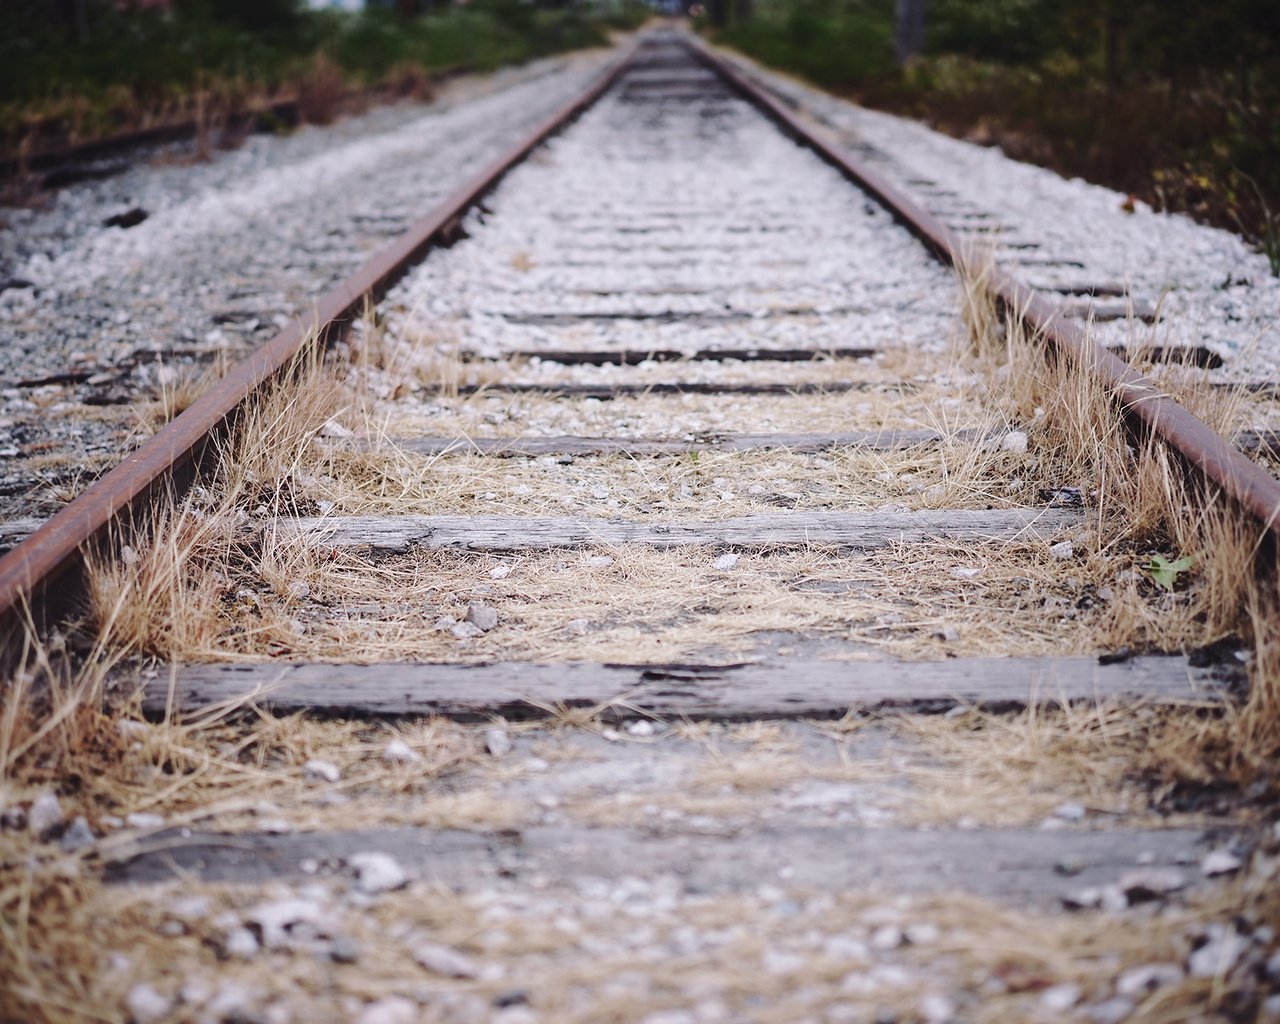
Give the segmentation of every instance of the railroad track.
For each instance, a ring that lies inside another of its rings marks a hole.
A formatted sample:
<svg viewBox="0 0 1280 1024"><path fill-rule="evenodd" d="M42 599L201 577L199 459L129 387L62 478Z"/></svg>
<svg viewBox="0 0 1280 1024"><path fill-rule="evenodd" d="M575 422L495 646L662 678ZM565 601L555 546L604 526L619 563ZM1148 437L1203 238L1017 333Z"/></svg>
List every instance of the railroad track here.
<svg viewBox="0 0 1280 1024"><path fill-rule="evenodd" d="M0 562L0 593L13 631L26 601L56 624L47 646L104 669L76 676L126 709L113 783L85 783L114 825L62 813L46 832L105 878L85 906L135 908L121 936L166 925L171 944L158 961L84 975L138 1021L278 1013L283 1020L892 1020L1134 1018L1160 1002L1199 1014L1260 1012L1274 953L1264 804L1163 804L1153 788L1209 723L1259 723L1259 688L1272 686L1265 638L1232 634L1250 560L1272 557L1280 490L1274 478L1088 335L1089 319L1155 314L1105 282L1066 284L1055 298L986 263L963 211L944 223L802 120L779 97L683 34L649 33L573 100L252 357ZM1237 545L1228 568L1177 560L1192 535ZM1186 501L1199 510L1184 534L1173 527Z"/></svg>

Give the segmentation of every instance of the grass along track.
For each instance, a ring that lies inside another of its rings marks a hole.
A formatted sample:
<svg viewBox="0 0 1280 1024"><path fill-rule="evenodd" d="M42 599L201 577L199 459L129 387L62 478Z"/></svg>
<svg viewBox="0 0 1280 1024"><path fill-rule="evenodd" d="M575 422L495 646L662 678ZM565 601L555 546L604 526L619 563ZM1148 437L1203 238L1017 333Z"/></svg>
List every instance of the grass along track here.
<svg viewBox="0 0 1280 1024"><path fill-rule="evenodd" d="M654 38L615 90L517 169L462 224L469 237L418 265L328 348L278 354L290 371L261 387L206 455L200 483L86 565L88 608L28 652L5 709L5 804L28 819L2 877L7 1000L23 1018L516 1020L691 1019L1056 1019L1077 1009L1098 1019L1228 1019L1260 1011L1276 949L1274 794L1277 676L1273 566L1256 566L1262 531L1229 507L1204 502L1160 441L1127 435L1107 390L1063 357L1046 366L1038 337L996 315L978 269L955 279L834 171L790 143L672 39ZM631 366L533 362L528 351L765 349L810 338L812 360L704 359ZM722 254L727 224L750 242L700 291L666 262L673 209L684 253ZM611 236L630 264L625 296L580 246L584 223L607 235L622 210L628 225L665 225ZM1232 398L1191 380L1185 387L1207 420L1232 424ZM811 273L763 290L769 264L808 262ZM843 334L876 356L832 356L826 335ZM1196 556L1163 587L1147 565ZM823 430L845 434L809 452L794 437ZM859 321L842 314L848 295L867 299ZM485 438L529 449L485 454Z"/></svg>

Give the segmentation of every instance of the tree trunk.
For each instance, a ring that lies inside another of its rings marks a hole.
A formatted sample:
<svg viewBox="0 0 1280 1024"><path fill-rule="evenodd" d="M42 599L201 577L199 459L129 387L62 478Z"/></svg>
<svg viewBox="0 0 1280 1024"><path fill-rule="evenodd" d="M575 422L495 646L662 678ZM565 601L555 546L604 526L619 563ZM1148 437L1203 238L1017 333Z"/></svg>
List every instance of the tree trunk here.
<svg viewBox="0 0 1280 1024"><path fill-rule="evenodd" d="M923 48L927 0L897 0L896 11L896 53L899 64L904 64L911 58L919 55Z"/></svg>

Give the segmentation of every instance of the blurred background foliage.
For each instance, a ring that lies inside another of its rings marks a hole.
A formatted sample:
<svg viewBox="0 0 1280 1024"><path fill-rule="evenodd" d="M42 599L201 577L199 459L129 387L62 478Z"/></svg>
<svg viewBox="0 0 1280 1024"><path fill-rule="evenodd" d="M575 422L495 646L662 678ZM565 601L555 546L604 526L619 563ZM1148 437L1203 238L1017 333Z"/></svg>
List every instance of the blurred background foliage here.
<svg viewBox="0 0 1280 1024"><path fill-rule="evenodd" d="M650 13L638 0L621 0L597 14L570 4L539 6L519 0L471 0L464 4L411 0L371 4L365 11L306 10L295 0L3 0L3 29L0 33L0 137L6 150L37 149L171 120L204 116L212 109L228 111L280 96L299 96L319 120L346 93L377 88L426 94L432 77L459 70L484 70L573 48L604 44L610 27L634 27Z"/></svg>
<svg viewBox="0 0 1280 1024"><path fill-rule="evenodd" d="M953 135L1002 147L1009 155L1116 188L1162 209L1187 212L1200 220L1240 231L1266 251L1280 273L1280 3L1275 0L993 0L928 0L923 49L901 64L895 58L895 0L757 0L753 7L723 5L719 39L767 63L792 71L874 107L918 117Z"/></svg>

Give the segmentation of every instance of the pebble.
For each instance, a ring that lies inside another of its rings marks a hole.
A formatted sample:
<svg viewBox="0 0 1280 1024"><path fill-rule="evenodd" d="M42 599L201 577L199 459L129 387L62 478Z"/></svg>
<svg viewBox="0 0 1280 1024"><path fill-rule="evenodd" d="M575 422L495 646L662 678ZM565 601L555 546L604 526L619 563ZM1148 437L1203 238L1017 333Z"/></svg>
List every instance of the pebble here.
<svg viewBox="0 0 1280 1024"><path fill-rule="evenodd" d="M1074 554L1074 547L1073 542L1068 540L1057 543L1050 546L1049 550L1050 556L1056 560L1067 560L1072 558Z"/></svg>
<svg viewBox="0 0 1280 1024"><path fill-rule="evenodd" d="M492 728L484 731L484 740L486 749L490 755L500 758L511 752L513 746L509 734L505 729L497 728Z"/></svg>
<svg viewBox="0 0 1280 1024"><path fill-rule="evenodd" d="M1188 973L1194 977L1210 978L1228 974L1237 964L1249 946L1249 940L1227 925L1213 924L1208 927L1209 939L1189 955L1187 963Z"/></svg>
<svg viewBox="0 0 1280 1024"><path fill-rule="evenodd" d="M423 760L421 755L411 748L401 739L397 738L390 741L384 749L382 758L389 763L404 765L420 764Z"/></svg>
<svg viewBox="0 0 1280 1024"><path fill-rule="evenodd" d="M954 1004L945 996L935 993L924 996L919 1002L919 1014L926 1024L946 1024L955 1018L956 1012Z"/></svg>
<svg viewBox="0 0 1280 1024"><path fill-rule="evenodd" d="M929 945L937 942L941 934L939 927L931 922L919 922L907 926L904 930L904 935L908 943L918 946Z"/></svg>
<svg viewBox="0 0 1280 1024"><path fill-rule="evenodd" d="M355 871L357 887L364 892L374 894L389 891L403 887L408 881L408 876L395 858L383 852L371 851L358 853L347 858L347 864Z"/></svg>
<svg viewBox="0 0 1280 1024"><path fill-rule="evenodd" d="M875 929L870 936L869 944L872 949L878 951L887 951L895 949L903 945L904 937L902 930L895 925L885 924Z"/></svg>
<svg viewBox="0 0 1280 1024"><path fill-rule="evenodd" d="M337 936L331 944L329 954L332 960L337 963L350 964L357 962L362 952L362 948L358 942L347 936Z"/></svg>
<svg viewBox="0 0 1280 1024"><path fill-rule="evenodd" d="M298 898L287 898L263 903L252 909L247 919L260 927L262 945L268 948L286 948L293 943L295 929L301 929L305 926L313 929L323 921L322 907L315 901Z"/></svg>
<svg viewBox="0 0 1280 1024"><path fill-rule="evenodd" d="M435 943L423 942L413 947L412 954L418 964L431 972L445 976L466 979L478 977L479 971L478 965L468 956L452 948Z"/></svg>
<svg viewBox="0 0 1280 1024"><path fill-rule="evenodd" d="M1115 997L1103 1002L1086 1007L1083 1012L1084 1018L1094 1024L1120 1024L1131 1015L1135 1007L1133 1002L1126 998L1120 997Z"/></svg>
<svg viewBox="0 0 1280 1024"><path fill-rule="evenodd" d="M1026 452L1028 448L1028 437L1026 433L1021 431L1011 431L1004 436L1001 443L1002 450L1021 454Z"/></svg>
<svg viewBox="0 0 1280 1024"><path fill-rule="evenodd" d="M626 731L630 736L642 738L650 737L654 736L657 730L653 722L646 719L642 719L630 722L626 726Z"/></svg>
<svg viewBox="0 0 1280 1024"><path fill-rule="evenodd" d="M490 569L489 574L490 578L498 580L507 578L511 574L513 567L509 565L500 565Z"/></svg>
<svg viewBox="0 0 1280 1024"><path fill-rule="evenodd" d="M37 838L46 838L64 824L65 817L57 797L54 793L46 791L36 797L27 813L28 827Z"/></svg>
<svg viewBox="0 0 1280 1024"><path fill-rule="evenodd" d="M317 779L331 783L337 783L341 777L340 768L332 762L320 759L310 759L303 764L303 774L310 778Z"/></svg>
<svg viewBox="0 0 1280 1024"><path fill-rule="evenodd" d="M229 957L244 960L251 960L259 951L259 942L251 930L239 926L228 933L223 945L224 952Z"/></svg>
<svg viewBox="0 0 1280 1024"><path fill-rule="evenodd" d="M97 840L85 817L77 816L69 827L60 838L59 845L64 852L71 853L77 852L93 845Z"/></svg>
<svg viewBox="0 0 1280 1024"><path fill-rule="evenodd" d="M1155 963L1135 967L1125 971L1117 978L1116 991L1121 996L1141 996L1167 985L1175 984L1183 979L1184 973L1181 967L1172 963Z"/></svg>
<svg viewBox="0 0 1280 1024"><path fill-rule="evenodd" d="M579 636L584 636L588 633L590 624L589 620L585 619L574 619L566 623L565 629L570 635Z"/></svg>
<svg viewBox="0 0 1280 1024"><path fill-rule="evenodd" d="M1187 881L1182 872L1172 868L1141 868L1125 873L1119 880L1119 887L1130 902L1135 903L1158 898L1186 887Z"/></svg>
<svg viewBox="0 0 1280 1024"><path fill-rule="evenodd" d="M1057 806L1054 811L1054 815L1063 820L1073 822L1077 822L1083 819L1086 813L1086 809L1082 804L1071 802L1067 802Z"/></svg>
<svg viewBox="0 0 1280 1024"><path fill-rule="evenodd" d="M293 580L287 585L286 592L288 597L299 600L307 598L311 593L311 587L306 581L298 580Z"/></svg>
<svg viewBox="0 0 1280 1024"><path fill-rule="evenodd" d="M1044 990L1040 996L1039 1003L1046 1010L1052 1013L1064 1013L1076 1005L1081 999L1083 992L1081 986L1071 983L1062 983Z"/></svg>
<svg viewBox="0 0 1280 1024"><path fill-rule="evenodd" d="M1242 859L1228 850L1220 849L1209 853L1201 862L1201 871L1205 876L1210 877L1233 873L1239 870L1243 864Z"/></svg>
<svg viewBox="0 0 1280 1024"><path fill-rule="evenodd" d="M356 1019L356 1024L417 1024L419 1017L419 1006L405 997L391 996L366 1005L361 1011Z"/></svg>
<svg viewBox="0 0 1280 1024"><path fill-rule="evenodd" d="M126 1008L134 1024L153 1024L162 1020L169 1015L173 1007L172 999L162 994L150 985L139 984L132 987L128 993L125 1002Z"/></svg>
<svg viewBox="0 0 1280 1024"><path fill-rule="evenodd" d="M467 639L474 639L484 635L484 630L474 623L468 621L464 621L453 626L449 631L456 639L464 640Z"/></svg>
<svg viewBox="0 0 1280 1024"><path fill-rule="evenodd" d="M982 571L980 567L959 566L952 568L951 575L956 578L968 580L976 578Z"/></svg>
<svg viewBox="0 0 1280 1024"><path fill-rule="evenodd" d="M469 603L465 620L482 632L487 632L497 627L499 615L496 609L482 603Z"/></svg>
<svg viewBox="0 0 1280 1024"><path fill-rule="evenodd" d="M718 557L713 564L713 568L720 571L726 571L732 569L737 565L739 558L737 554L731 553L727 553Z"/></svg>

